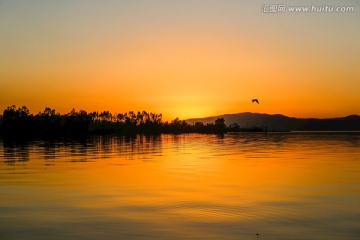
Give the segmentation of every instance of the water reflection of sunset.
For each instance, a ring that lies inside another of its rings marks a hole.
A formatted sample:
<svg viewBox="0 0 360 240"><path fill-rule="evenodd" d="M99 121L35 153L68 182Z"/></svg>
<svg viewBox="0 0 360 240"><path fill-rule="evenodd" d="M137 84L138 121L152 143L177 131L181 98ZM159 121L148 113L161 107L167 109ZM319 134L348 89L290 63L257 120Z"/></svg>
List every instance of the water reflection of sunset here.
<svg viewBox="0 0 360 240"><path fill-rule="evenodd" d="M354 159L358 151L359 140L355 137L349 140L343 140L337 136L327 140L307 139L295 134L254 134L231 134L221 138L211 135L163 135L158 137L116 138L96 138L86 142L56 143L51 145L33 144L13 148L9 152L7 145L2 148L5 162L1 162L1 171L9 174L1 175L2 186L11 185L12 191L11 200L5 196L0 200L14 207L22 205L25 201L36 209L42 206L46 208L56 208L57 217L66 221L92 221L91 218L104 218L111 222L143 223L161 231L181 234L185 231L192 236L207 236L197 224L231 224L236 222L256 231L257 227L267 228L267 223L276 223L280 218L290 223L296 219L320 217L332 212L334 207L346 213L356 208L356 187L360 183L358 178L359 170ZM72 210L83 214L86 219L73 219ZM33 218L53 220L41 216L41 212L31 212ZM221 230L214 230L208 236L216 236ZM187 226L186 221L195 225ZM26 156L26 161L18 156ZM341 196L341 204L336 196Z"/></svg>

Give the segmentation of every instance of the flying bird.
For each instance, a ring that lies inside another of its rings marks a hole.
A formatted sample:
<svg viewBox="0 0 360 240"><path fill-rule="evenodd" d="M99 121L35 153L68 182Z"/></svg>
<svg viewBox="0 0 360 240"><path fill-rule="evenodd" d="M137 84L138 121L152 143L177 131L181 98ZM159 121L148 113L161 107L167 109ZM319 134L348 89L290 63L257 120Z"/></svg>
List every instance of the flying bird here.
<svg viewBox="0 0 360 240"><path fill-rule="evenodd" d="M259 103L258 99L252 99L253 104L255 101L258 105Z"/></svg>

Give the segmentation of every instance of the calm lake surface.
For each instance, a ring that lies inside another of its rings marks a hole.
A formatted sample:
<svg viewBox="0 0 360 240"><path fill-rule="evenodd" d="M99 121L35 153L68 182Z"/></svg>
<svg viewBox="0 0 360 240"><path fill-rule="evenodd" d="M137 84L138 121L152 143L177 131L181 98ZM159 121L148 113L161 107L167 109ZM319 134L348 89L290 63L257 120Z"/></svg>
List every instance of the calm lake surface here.
<svg viewBox="0 0 360 240"><path fill-rule="evenodd" d="M133 138L111 137L100 137L79 141L35 141L18 144L0 140L0 239L222 239L360 239L360 133L272 133L266 134L230 133L223 136L190 134L152 137L138 136Z"/></svg>

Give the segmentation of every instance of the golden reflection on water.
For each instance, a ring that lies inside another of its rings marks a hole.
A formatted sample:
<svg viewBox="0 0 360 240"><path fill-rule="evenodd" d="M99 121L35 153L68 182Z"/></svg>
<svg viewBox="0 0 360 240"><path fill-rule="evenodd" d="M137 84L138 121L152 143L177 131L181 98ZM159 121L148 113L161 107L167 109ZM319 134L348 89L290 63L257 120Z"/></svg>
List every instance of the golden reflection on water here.
<svg viewBox="0 0 360 240"><path fill-rule="evenodd" d="M134 138L97 138L81 141L34 142L19 144L4 143L0 150L2 158L0 165L0 209L5 213L0 216L0 231L6 239L37 239L57 236L53 239L95 239L102 238L117 239L122 236L126 239L202 239L256 239L259 232L266 239L352 239L359 236L360 208L358 203L360 199L360 136L356 134L280 134L227 134L223 137L211 135L165 135L153 137L138 136Z"/></svg>

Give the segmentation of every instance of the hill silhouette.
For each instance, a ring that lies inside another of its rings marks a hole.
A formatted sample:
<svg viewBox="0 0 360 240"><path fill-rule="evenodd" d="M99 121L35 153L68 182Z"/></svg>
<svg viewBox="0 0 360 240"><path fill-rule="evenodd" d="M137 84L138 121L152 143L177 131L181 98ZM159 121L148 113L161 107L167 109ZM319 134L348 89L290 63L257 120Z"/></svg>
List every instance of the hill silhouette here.
<svg viewBox="0 0 360 240"><path fill-rule="evenodd" d="M77 111L73 108L71 112L65 114L61 114L50 108L45 108L44 111L37 114L32 114L26 106L18 108L13 105L4 110L2 115L0 115L0 135L8 139L31 138L76 137L85 137L89 135L100 135L113 134L122 135L145 134L156 134L169 133L173 134L186 133L222 134L228 132L256 132L279 131L360 131L360 116L354 115L341 118L318 119L312 118L305 119L288 117L280 114L273 115L253 113L225 114L225 115L203 118L184 120L177 118L170 122L162 121L162 114L158 114L144 111L140 112L134 112L132 111L124 113L114 114L108 111L96 112L87 112L83 110Z"/></svg>
<svg viewBox="0 0 360 240"><path fill-rule="evenodd" d="M204 124L208 123L213 122L218 118L223 118L227 124L238 124L242 128L249 128L254 127L263 128L267 128L268 131L360 131L360 116L356 115L352 115L344 117L336 118L316 119L318 118L300 118L290 117L279 114L262 114L258 113L244 112L245 113L230 114L226 114L217 116L202 118L187 119L186 122L190 124L193 124L197 122L203 122Z"/></svg>

